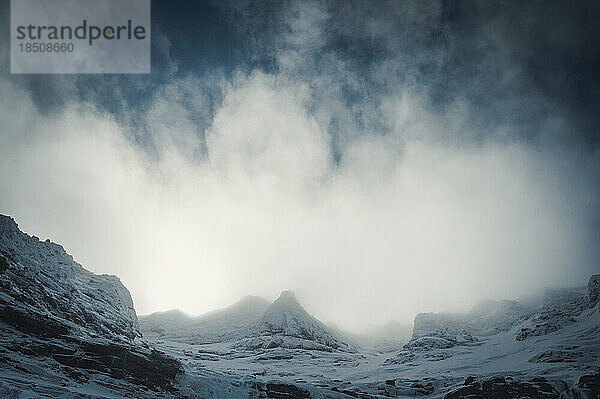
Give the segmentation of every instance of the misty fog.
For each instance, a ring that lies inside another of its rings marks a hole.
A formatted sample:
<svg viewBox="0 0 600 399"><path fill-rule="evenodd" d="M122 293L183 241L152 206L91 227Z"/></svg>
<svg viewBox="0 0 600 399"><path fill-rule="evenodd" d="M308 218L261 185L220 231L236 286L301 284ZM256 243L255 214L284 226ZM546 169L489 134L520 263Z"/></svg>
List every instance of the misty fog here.
<svg viewBox="0 0 600 399"><path fill-rule="evenodd" d="M496 45L484 48L476 67L490 73L489 87L475 87L456 93L442 107L432 94L441 83L451 85L452 75L444 75L442 65L457 54L453 44L430 45L428 40L441 19L441 7L411 6L394 14L420 18L417 27L373 11L351 33L384 48L366 65L359 65L336 50L331 31L344 35L362 14L360 9L337 13L320 3L295 4L295 11L283 10L281 31L266 32L277 68L267 71L249 64L227 73L216 66L204 73L172 73L140 107L129 107L116 90L114 102L126 104L117 116L91 99L79 100L74 82L57 78L54 90L69 94L61 107L44 109L24 82L3 76L0 81L0 210L16 218L23 230L63 244L79 263L97 273L117 274L132 293L138 315L177 307L194 315L228 305L249 294L275 300L281 290L291 289L315 317L356 333L395 319L409 324L417 312L469 310L480 298L513 299L550 287L583 285L598 266L598 152L582 146L573 121L581 116L530 95L521 63L506 56L514 42L503 42L500 34L482 29L481 41ZM418 68L424 61L443 71L431 77ZM517 118L490 118L491 109L496 115L525 113ZM245 10L230 4L232 18ZM178 69L178 60L171 59L167 68ZM482 102L494 104L484 110Z"/></svg>

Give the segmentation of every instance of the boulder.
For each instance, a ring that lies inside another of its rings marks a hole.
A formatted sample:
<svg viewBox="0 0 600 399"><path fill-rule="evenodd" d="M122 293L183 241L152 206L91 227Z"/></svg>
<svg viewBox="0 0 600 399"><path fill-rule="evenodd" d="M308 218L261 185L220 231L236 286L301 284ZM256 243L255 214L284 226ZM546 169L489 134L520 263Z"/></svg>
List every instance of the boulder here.
<svg viewBox="0 0 600 399"><path fill-rule="evenodd" d="M522 398L541 399L558 399L560 395L558 391L544 378L535 378L530 381L518 381L511 378L498 376L485 379L480 382L473 378L469 378L462 387L448 393L443 397L446 399L460 399L464 398L477 399L497 398L508 399L518 399Z"/></svg>

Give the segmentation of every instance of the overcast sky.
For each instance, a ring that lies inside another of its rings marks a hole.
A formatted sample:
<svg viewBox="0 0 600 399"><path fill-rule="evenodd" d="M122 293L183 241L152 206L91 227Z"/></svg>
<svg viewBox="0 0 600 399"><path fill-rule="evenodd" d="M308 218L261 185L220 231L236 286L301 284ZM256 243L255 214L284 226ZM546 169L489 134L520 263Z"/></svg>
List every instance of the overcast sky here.
<svg viewBox="0 0 600 399"><path fill-rule="evenodd" d="M600 9L596 2L366 1L331 1L217 2L154 1L152 9L152 75L9 75L9 1L2 0L0 103L0 212L14 217L24 231L59 243L90 271L118 275L131 292L139 315L175 307L194 314L225 306L250 293L274 300L281 290L294 289L300 301L318 318L356 332L392 319L409 322L418 311L467 310L480 298L516 298L547 287L583 286L592 272L600 272L600 160L599 156L600 106Z"/></svg>

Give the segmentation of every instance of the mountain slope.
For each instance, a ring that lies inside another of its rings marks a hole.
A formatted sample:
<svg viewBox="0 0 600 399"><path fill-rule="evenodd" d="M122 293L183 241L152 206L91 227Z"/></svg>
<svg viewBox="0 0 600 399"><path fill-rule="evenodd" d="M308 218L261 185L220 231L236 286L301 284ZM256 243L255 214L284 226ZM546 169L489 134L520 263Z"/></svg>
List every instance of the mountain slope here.
<svg viewBox="0 0 600 399"><path fill-rule="evenodd" d="M66 253L62 247L47 240L43 242L36 237L22 233L13 219L0 214L0 273L2 277L0 289L0 306L5 318L10 317L19 318L18 313L42 313L48 318L62 320L71 328L90 335L97 334L109 336L114 339L131 340L141 336L136 315L130 294L117 277L108 275L96 275L85 269Z"/></svg>
<svg viewBox="0 0 600 399"><path fill-rule="evenodd" d="M290 291L283 291L278 299L271 304L261 319L252 327L244 344L248 348L253 349L264 348L269 349L279 347L288 348L309 349L329 351L333 350L348 351L354 351L353 348L336 337L319 321L307 312L297 301L294 293Z"/></svg>
<svg viewBox="0 0 600 399"><path fill-rule="evenodd" d="M183 371L178 362L151 348L141 337L137 318L129 292L116 276L95 275L78 264L62 247L47 240L43 242L20 231L12 218L0 214L0 382L0 397L23 394L28 397L39 397L52 392L54 396L76 397L84 384L93 391L102 392L102 397L129 396L134 392L140 397L155 396L143 392L174 390L175 377Z"/></svg>
<svg viewBox="0 0 600 399"><path fill-rule="evenodd" d="M200 344L221 342L242 337L247 334L249 328L262 317L269 304L266 300L255 296L246 296L231 306L194 317L189 316L178 310L173 310L165 312L157 312L150 315L140 317L140 326L145 336L157 336L165 339L182 342Z"/></svg>
<svg viewBox="0 0 600 399"><path fill-rule="evenodd" d="M600 328L595 323L598 311L596 307L598 291L597 276L591 276L587 291L583 288L546 290L541 300L541 304L536 306L532 305L525 306L516 301L489 301L479 304L469 313L459 314L437 313L422 313L415 316L413 334L409 342L388 362L395 363L412 363L418 358L426 358L430 360L444 360L470 347L483 345L496 337L502 336L518 342L560 333L564 328L578 323L582 326L589 322L593 326L592 337ZM544 359L547 353L539 355Z"/></svg>

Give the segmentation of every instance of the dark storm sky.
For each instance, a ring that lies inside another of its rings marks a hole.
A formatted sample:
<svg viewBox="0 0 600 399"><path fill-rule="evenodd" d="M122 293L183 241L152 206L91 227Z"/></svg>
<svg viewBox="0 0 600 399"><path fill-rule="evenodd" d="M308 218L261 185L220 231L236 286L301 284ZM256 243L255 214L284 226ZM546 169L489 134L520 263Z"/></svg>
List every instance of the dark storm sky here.
<svg viewBox="0 0 600 399"><path fill-rule="evenodd" d="M592 0L573 3L559 1L494 1L443 1L427 7L413 2L372 2L332 1L324 3L329 16L323 20L326 44L312 55L319 61L333 53L364 79L357 87L347 87L343 97L350 105L365 96L375 96L387 90L385 83L374 74L382 60L392 58L399 62L393 66L394 78L401 81L411 78L426 86L432 103L441 109L457 98L467 101L477 111L482 135L490 125L509 124L516 127L516 139L531 141L539 137L542 125L549 116L564 118L569 124L564 144L579 144L592 151L597 146L599 126L600 81L598 74L600 59L600 28L597 22L600 15L600 5ZM11 80L27 88L42 111L55 110L76 95L118 114L122 108L122 97L131 108L142 107L156 88L170 79L191 74L202 76L217 69L229 77L236 69L259 69L269 73L278 71L277 53L280 49L276 38L287 29L282 21L290 2L259 2L162 1L154 0L152 4L152 28L153 46L152 75L82 76L10 76ZM2 15L5 38L9 27L9 1L2 0ZM4 44L2 74L9 75L9 48Z"/></svg>

